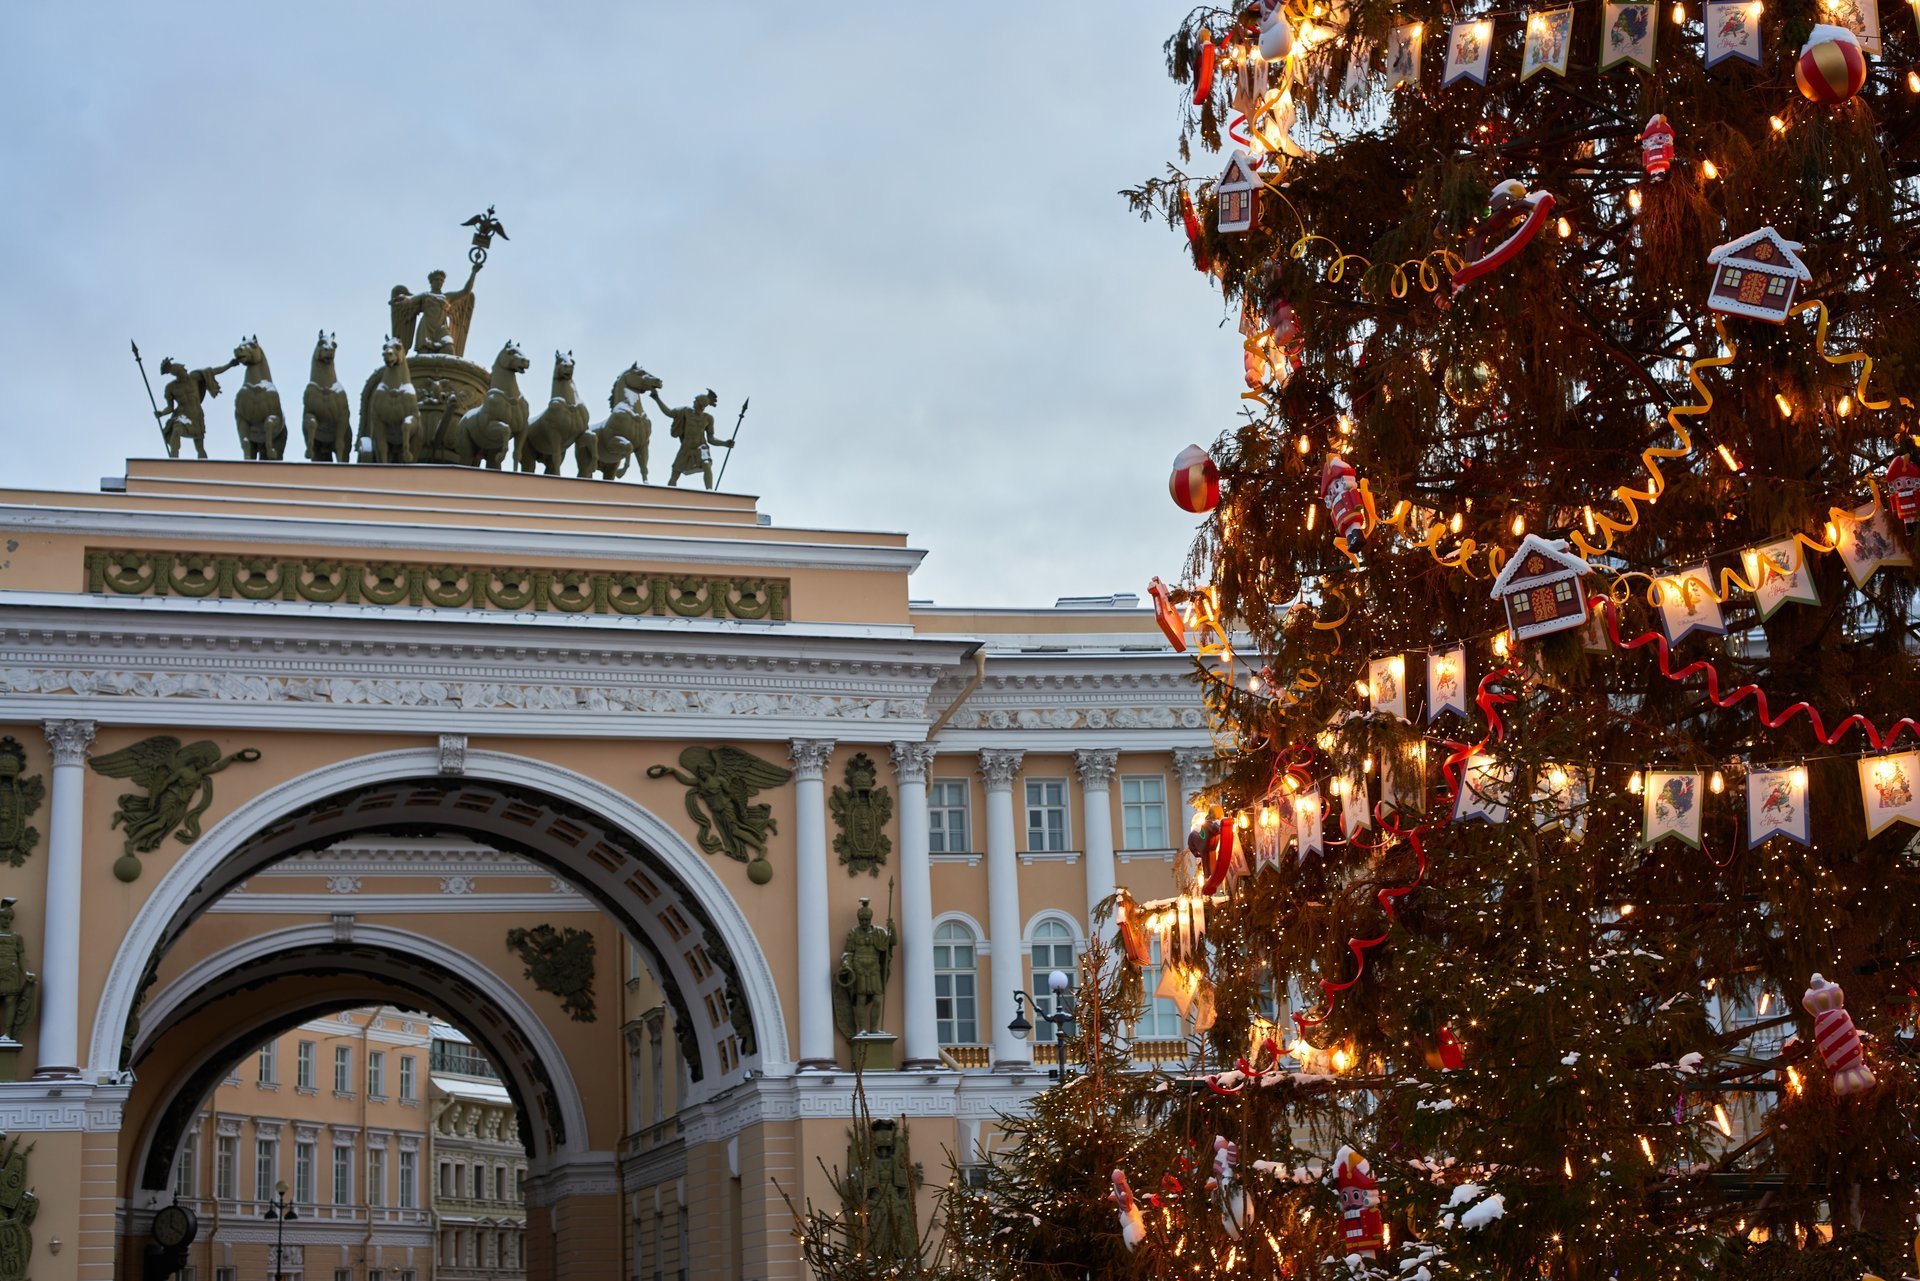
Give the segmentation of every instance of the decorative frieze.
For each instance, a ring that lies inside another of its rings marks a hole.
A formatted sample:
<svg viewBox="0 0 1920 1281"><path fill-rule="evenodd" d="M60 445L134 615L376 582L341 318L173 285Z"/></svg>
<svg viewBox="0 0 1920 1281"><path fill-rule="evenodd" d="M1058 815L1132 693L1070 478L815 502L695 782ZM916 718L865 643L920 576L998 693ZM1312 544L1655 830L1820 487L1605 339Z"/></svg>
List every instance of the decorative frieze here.
<svg viewBox="0 0 1920 1281"><path fill-rule="evenodd" d="M521 612L556 612L784 621L789 619L790 581L784 579L657 574L597 570L413 564L378 561L354 563L322 558L230 555L217 553L89 549L86 555L88 590L95 593L449 608L472 608Z"/></svg>

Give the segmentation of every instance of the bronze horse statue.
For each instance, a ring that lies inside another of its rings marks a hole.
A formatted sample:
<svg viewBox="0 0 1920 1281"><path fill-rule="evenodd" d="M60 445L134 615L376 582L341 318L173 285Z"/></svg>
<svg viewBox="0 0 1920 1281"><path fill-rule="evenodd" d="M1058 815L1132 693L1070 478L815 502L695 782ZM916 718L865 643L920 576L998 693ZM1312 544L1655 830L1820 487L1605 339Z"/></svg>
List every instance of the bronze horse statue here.
<svg viewBox="0 0 1920 1281"><path fill-rule="evenodd" d="M364 404L362 432L371 441L373 460L380 463L412 463L420 459L423 436L418 399L412 383L404 343L390 336L384 339L378 380Z"/></svg>
<svg viewBox="0 0 1920 1281"><path fill-rule="evenodd" d="M646 482L651 425L641 403L645 394L663 387L662 380L644 370L635 362L616 379L609 397L610 413L606 419L588 429L575 444L575 459L579 477L598 476L613 481L625 475L630 460L637 461L642 481Z"/></svg>
<svg viewBox="0 0 1920 1281"><path fill-rule="evenodd" d="M310 368L310 379L303 396L303 422L307 460L323 462L350 462L353 437L350 426L348 395L338 379L335 367L337 337L323 330L319 333Z"/></svg>
<svg viewBox="0 0 1920 1281"><path fill-rule="evenodd" d="M284 456L288 431L277 388L273 383L269 364L258 339L256 335L243 338L234 350L234 361L245 368L244 383L236 395L235 416L244 458L248 460L281 460Z"/></svg>
<svg viewBox="0 0 1920 1281"><path fill-rule="evenodd" d="M488 391L481 403L455 420L450 412L435 431L427 461L482 465L501 471L511 446L528 432L529 406L518 385L517 375L529 369L529 360L511 339L503 347L492 365Z"/></svg>
<svg viewBox="0 0 1920 1281"><path fill-rule="evenodd" d="M588 429L589 413L574 385L575 363L571 352L563 353L556 350L550 398L547 406L516 439L515 465L519 471L532 471L537 463L544 467L545 474L558 475L568 449L574 447Z"/></svg>

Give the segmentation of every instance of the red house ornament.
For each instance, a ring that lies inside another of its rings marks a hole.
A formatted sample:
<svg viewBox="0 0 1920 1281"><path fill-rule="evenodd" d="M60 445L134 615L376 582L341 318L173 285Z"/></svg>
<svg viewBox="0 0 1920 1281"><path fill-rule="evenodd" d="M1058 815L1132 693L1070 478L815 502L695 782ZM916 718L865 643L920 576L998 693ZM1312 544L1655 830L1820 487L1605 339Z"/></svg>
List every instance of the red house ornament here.
<svg viewBox="0 0 1920 1281"><path fill-rule="evenodd" d="M1722 245L1709 252L1708 262L1717 268L1707 305L1716 312L1783 324L1790 313L1798 286L1811 280L1810 271L1797 254L1804 246L1786 239L1771 227L1765 227Z"/></svg>
<svg viewBox="0 0 1920 1281"><path fill-rule="evenodd" d="M1375 1258L1386 1242L1378 1183L1371 1173L1369 1162L1350 1147L1342 1146L1336 1156L1334 1173L1341 1206L1343 1243L1347 1252L1368 1259Z"/></svg>
<svg viewBox="0 0 1920 1281"><path fill-rule="evenodd" d="M1250 230L1257 217L1257 192L1262 184L1251 157L1243 150L1236 148L1229 158L1226 170L1214 189L1217 199L1217 230L1221 233L1238 233Z"/></svg>
<svg viewBox="0 0 1920 1281"><path fill-rule="evenodd" d="M1513 636L1517 641L1583 626L1587 616L1586 599L1579 580L1593 570L1590 564L1570 550L1565 542L1528 534L1493 584L1491 595L1503 603Z"/></svg>

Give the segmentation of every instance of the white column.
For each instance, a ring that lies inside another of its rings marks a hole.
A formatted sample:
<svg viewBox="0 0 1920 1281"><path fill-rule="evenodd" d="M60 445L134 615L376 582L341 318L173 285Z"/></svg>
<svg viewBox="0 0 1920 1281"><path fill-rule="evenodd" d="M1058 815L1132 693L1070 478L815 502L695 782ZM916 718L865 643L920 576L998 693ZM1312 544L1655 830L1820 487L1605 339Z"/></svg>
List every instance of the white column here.
<svg viewBox="0 0 1920 1281"><path fill-rule="evenodd" d="M928 771L935 750L929 744L899 741L890 746L899 797L901 950L904 1024L902 1063L903 1068L936 1068L940 1065L935 999L933 942L933 917L928 804Z"/></svg>
<svg viewBox="0 0 1920 1281"><path fill-rule="evenodd" d="M989 911L988 928L991 968L991 990L983 1012L993 1028L994 1065L997 1070L1021 1069L1031 1065L1030 1040L1020 1040L1006 1029L1015 1011L1014 991L1024 987L1023 949L1019 897L1017 844L1012 786L1024 754L1014 750L984 750L980 752L980 769L986 792ZM1031 1006L1027 1011L1029 1023L1035 1018Z"/></svg>
<svg viewBox="0 0 1920 1281"><path fill-rule="evenodd" d="M40 1018L35 1077L66 1077L79 1075L78 1017L80 980L83 798L87 755L95 735L95 722L82 720L48 720L43 729L53 757L44 922L39 984Z"/></svg>
<svg viewBox="0 0 1920 1281"><path fill-rule="evenodd" d="M795 888L797 921L798 1065L800 1070L831 1070L837 1066L833 1009L833 963L830 921L824 772L835 743L830 740L798 739L790 741L790 755L796 773L795 830L796 849Z"/></svg>
<svg viewBox="0 0 1920 1281"><path fill-rule="evenodd" d="M1119 752L1114 748L1075 751L1075 760L1082 791L1085 871L1088 904L1087 923L1090 936L1094 931L1094 908L1112 895L1118 887L1111 805L1111 783L1116 769Z"/></svg>

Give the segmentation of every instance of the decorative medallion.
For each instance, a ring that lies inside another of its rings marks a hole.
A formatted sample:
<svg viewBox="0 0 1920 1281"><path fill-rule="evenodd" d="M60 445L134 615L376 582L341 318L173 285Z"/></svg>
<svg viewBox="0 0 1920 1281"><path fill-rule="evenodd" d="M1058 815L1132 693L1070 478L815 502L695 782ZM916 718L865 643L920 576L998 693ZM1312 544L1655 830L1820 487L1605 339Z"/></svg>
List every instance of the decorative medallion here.
<svg viewBox="0 0 1920 1281"><path fill-rule="evenodd" d="M212 776L236 762L257 762L262 754L256 749L244 749L224 756L215 742L206 739L184 747L177 738L161 734L91 761L92 768L106 777L130 779L147 794L129 793L120 795L112 826L126 829L123 854L114 864L114 874L123 881L134 881L142 869L135 854L156 851L170 832L178 842L189 844L201 835L200 819L212 802Z"/></svg>
<svg viewBox="0 0 1920 1281"><path fill-rule="evenodd" d="M46 788L43 777L25 775L26 756L23 744L11 737L0 738L0 855L12 866L21 866L38 842L40 833L26 821L37 811L45 796Z"/></svg>
<svg viewBox="0 0 1920 1281"><path fill-rule="evenodd" d="M864 872L875 876L891 851L891 840L885 833L885 826L893 816L893 800L888 788L877 785L877 771L874 761L864 753L858 753L848 762L845 769L845 786L835 786L829 799L829 809L840 830L834 841L834 849L852 874Z"/></svg>
<svg viewBox="0 0 1920 1281"><path fill-rule="evenodd" d="M591 932L571 927L557 930L548 923L530 929L516 928L508 932L506 941L525 965L525 975L538 989L560 996L563 1010L576 1022L594 1022L596 1017L593 990L595 942Z"/></svg>
<svg viewBox="0 0 1920 1281"><path fill-rule="evenodd" d="M748 878L757 884L766 884L773 876L772 864L766 858L766 837L778 831L771 805L748 803L762 789L785 785L793 776L792 772L737 748L692 746L683 750L678 759L685 772L661 764L648 767L647 778L671 777L687 787L685 808L698 827L697 843L707 854L723 853L736 861L748 863Z"/></svg>

